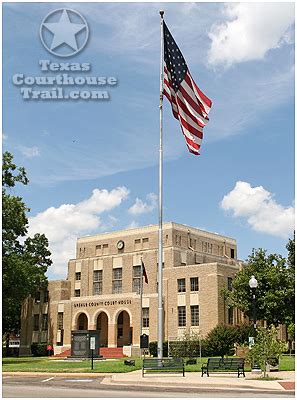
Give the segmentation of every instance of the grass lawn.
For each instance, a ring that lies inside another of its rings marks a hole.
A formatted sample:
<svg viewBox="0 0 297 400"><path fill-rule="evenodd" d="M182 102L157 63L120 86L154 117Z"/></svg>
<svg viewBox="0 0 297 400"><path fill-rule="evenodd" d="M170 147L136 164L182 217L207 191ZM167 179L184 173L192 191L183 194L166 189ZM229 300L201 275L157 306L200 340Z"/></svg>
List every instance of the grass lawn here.
<svg viewBox="0 0 297 400"><path fill-rule="evenodd" d="M283 355L280 359L280 364L279 369L282 371L295 371L295 356Z"/></svg>
<svg viewBox="0 0 297 400"><path fill-rule="evenodd" d="M130 372L141 368L141 360L137 358L135 367L131 366L126 366L123 359L102 361L94 361L94 367L93 372L91 369L91 360L77 361L65 361L54 359L50 359L47 357L23 357L15 358L9 357L7 358L3 358L3 372L67 372L72 373L91 372L113 373L118 372Z"/></svg>
<svg viewBox="0 0 297 400"><path fill-rule="evenodd" d="M94 361L94 371L91 370L91 360L83 361L64 361L46 357L23 357L17 358L9 357L7 358L3 358L3 372L68 372L72 373L81 372L91 372L114 373L130 372L141 368L142 363L140 359L135 358L136 364L135 366L128 366L124 365L124 359ZM282 356L280 360L280 371L295 371L295 357L291 356ZM197 360L197 364L185 366L185 372L201 372L201 365L199 357ZM202 357L201 362L206 363L208 358L206 357ZM250 369L248 366L244 369L248 372Z"/></svg>

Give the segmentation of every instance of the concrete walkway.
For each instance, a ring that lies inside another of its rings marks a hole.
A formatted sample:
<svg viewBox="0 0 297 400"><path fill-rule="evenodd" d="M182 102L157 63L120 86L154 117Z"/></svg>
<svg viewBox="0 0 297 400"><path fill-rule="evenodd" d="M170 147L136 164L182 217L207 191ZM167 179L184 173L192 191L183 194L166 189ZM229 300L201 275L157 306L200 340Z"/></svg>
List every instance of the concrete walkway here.
<svg viewBox="0 0 297 400"><path fill-rule="evenodd" d="M179 373L148 373L142 378L142 371L137 370L129 373L114 374L102 380L102 384L137 386L147 387L152 386L156 387L177 388L177 387L190 389L205 388L235 389L256 390L266 390L279 391L294 390L295 376L295 371L290 371L272 372L267 375L278 378L281 380L267 381L257 380L258 375L247 372L245 377L238 378L236 373L213 373L208 376L201 377L201 372L186 372L184 377Z"/></svg>

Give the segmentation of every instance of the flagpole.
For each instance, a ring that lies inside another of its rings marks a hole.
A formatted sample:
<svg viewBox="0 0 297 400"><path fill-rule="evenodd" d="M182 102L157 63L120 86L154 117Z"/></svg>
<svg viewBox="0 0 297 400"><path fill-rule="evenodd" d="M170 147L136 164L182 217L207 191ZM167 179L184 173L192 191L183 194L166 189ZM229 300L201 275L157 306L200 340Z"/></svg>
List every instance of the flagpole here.
<svg viewBox="0 0 297 400"><path fill-rule="evenodd" d="M163 26L163 19L164 11L160 11L160 31L161 41L160 72L160 103L159 107L160 111L160 137L159 160L159 218L158 241L158 335L158 358L163 359L163 275L163 270L162 272L163 264L163 91L164 69L164 49Z"/></svg>
<svg viewBox="0 0 297 400"><path fill-rule="evenodd" d="M142 335L143 317L143 311L142 307L143 301L143 262L141 257L141 262L140 279L140 336ZM142 359L142 349L140 349L140 355Z"/></svg>

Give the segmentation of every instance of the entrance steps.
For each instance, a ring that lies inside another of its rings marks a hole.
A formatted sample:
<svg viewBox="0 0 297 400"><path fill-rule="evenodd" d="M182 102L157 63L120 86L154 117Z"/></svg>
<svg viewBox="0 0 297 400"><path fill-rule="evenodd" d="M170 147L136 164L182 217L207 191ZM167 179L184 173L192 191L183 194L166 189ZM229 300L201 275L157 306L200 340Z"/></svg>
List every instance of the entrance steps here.
<svg viewBox="0 0 297 400"><path fill-rule="evenodd" d="M67 349L58 354L53 355L52 357L59 358L65 358L70 356L71 354L71 349Z"/></svg>
<svg viewBox="0 0 297 400"><path fill-rule="evenodd" d="M110 359L113 358L121 358L125 357L123 353L123 349L121 348L110 348L104 347L106 348L101 347L103 348L100 348L100 355L104 358ZM51 357L58 358L63 358L70 357L71 355L71 349L66 349L60 353L53 356Z"/></svg>
<svg viewBox="0 0 297 400"><path fill-rule="evenodd" d="M123 352L123 348L111 348L103 347L101 348L100 349L100 355L104 358L123 358L124 356Z"/></svg>

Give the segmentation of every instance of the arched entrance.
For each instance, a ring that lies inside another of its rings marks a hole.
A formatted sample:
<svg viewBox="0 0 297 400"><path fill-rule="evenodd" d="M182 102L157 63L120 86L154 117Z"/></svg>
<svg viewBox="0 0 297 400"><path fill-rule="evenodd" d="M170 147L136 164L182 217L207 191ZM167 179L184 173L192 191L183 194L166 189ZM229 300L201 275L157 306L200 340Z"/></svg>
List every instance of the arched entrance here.
<svg viewBox="0 0 297 400"><path fill-rule="evenodd" d="M121 311L118 316L117 321L117 347L121 347L132 344L132 327L130 327L130 317L127 311Z"/></svg>
<svg viewBox="0 0 297 400"><path fill-rule="evenodd" d="M85 313L81 313L78 318L77 323L77 330L88 330L88 319L86 314Z"/></svg>
<svg viewBox="0 0 297 400"><path fill-rule="evenodd" d="M97 323L96 328L99 332L99 343L100 347L108 347L108 317L106 313L104 312L100 312L97 318Z"/></svg>

